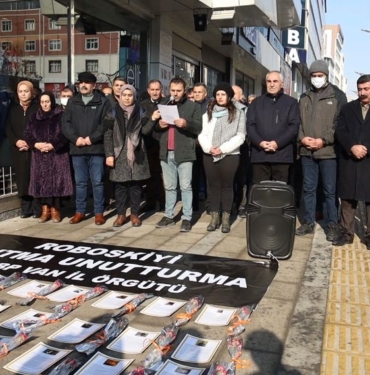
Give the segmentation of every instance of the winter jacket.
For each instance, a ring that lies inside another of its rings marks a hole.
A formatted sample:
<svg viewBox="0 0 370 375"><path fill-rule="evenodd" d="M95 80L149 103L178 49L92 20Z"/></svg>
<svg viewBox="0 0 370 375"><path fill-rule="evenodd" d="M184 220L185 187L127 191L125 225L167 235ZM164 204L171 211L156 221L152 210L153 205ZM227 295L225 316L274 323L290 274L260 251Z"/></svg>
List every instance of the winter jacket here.
<svg viewBox="0 0 370 375"><path fill-rule="evenodd" d="M299 144L299 154L302 156L311 156L318 159L328 159L336 157L334 146L334 132L337 124L340 111L343 105L347 102L346 95L337 87L329 83L327 87L322 92L316 92L311 89L308 90L301 96L299 104L300 108L301 122L298 138ZM324 147L314 151L309 150L300 143L304 137L321 138L324 143Z"/></svg>
<svg viewBox="0 0 370 375"><path fill-rule="evenodd" d="M85 105L83 101L80 93L68 101L63 117L62 124L62 130L64 135L70 142L70 155L104 155L104 149L103 140L104 130L102 124L103 119L108 110L111 106L109 99L100 95L98 92L95 92L90 102ZM79 137L89 137L92 145L88 146L76 146L76 142Z"/></svg>
<svg viewBox="0 0 370 375"><path fill-rule="evenodd" d="M237 133L227 141L220 145L220 149L223 155L231 155L240 154L240 146L244 143L246 131L246 127L245 114L242 109L236 109L236 116L235 120L238 124ZM202 131L198 137L199 142L202 148L205 153L209 154L212 146L213 136L214 131L217 120L216 118L213 118L209 121L207 112L202 116L203 124Z"/></svg>
<svg viewBox="0 0 370 375"><path fill-rule="evenodd" d="M15 145L18 140L24 140L24 134L29 117L33 113L37 111L39 107L37 103L34 102L24 111L21 105L17 103L11 104L7 113L6 126L6 133L11 146L11 160L12 166L15 170L15 177L17 185L18 195L20 196L24 196L28 195L28 192L30 177L31 151L19 151L18 147Z"/></svg>
<svg viewBox="0 0 370 375"><path fill-rule="evenodd" d="M179 112L179 116L187 121L187 126L184 128L179 128L175 126L175 142L174 157L177 164L196 160L195 145L196 140L202 129L202 124L201 109L200 105L194 102L187 100L186 96L176 104ZM168 142L168 127L163 129L157 123L153 130L160 134L160 160L166 161L168 152L167 146Z"/></svg>
<svg viewBox="0 0 370 375"><path fill-rule="evenodd" d="M297 100L281 92L274 96L265 94L256 98L248 108L247 117L247 136L251 143L251 163L293 163L294 159L293 147L298 133L300 122L299 108ZM262 141L275 141L279 148L274 152L267 153L259 146Z"/></svg>
<svg viewBox="0 0 370 375"><path fill-rule="evenodd" d="M70 196L73 194L73 190L72 175L70 165L70 159L68 153L68 141L61 132L61 125L62 109L58 107L47 113L40 109L35 113L30 116L25 133L25 140L30 147L32 156L31 163L31 175L29 189L29 195L35 197L44 198ZM41 142L51 143L55 149L46 153L35 148L35 144Z"/></svg>

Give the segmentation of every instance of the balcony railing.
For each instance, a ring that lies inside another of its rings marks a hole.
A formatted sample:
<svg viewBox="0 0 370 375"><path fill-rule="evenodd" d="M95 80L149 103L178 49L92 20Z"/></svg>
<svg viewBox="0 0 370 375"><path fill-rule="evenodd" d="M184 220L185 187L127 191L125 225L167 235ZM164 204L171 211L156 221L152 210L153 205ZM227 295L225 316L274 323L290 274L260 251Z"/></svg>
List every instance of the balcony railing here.
<svg viewBox="0 0 370 375"><path fill-rule="evenodd" d="M17 189L15 181L15 174L11 167L3 167L1 168L0 169L0 199L6 197L12 196L16 194L17 193Z"/></svg>

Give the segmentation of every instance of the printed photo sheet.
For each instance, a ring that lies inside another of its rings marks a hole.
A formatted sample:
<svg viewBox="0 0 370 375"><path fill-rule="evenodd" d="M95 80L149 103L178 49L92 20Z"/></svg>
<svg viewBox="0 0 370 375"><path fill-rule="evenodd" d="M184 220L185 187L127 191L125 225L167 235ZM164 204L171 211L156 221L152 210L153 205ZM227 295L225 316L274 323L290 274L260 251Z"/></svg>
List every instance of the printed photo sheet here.
<svg viewBox="0 0 370 375"><path fill-rule="evenodd" d="M1 326L5 328L12 329L14 330L14 324L18 321L24 320L28 320L35 321L39 319L47 319L51 314L52 316L52 312L44 312L32 309L29 309L24 312L17 315L5 321L0 323L0 327Z"/></svg>
<svg viewBox="0 0 370 375"><path fill-rule="evenodd" d="M50 283L46 283L33 280L23 285L9 291L6 293L23 298L25 298L29 297L31 293L33 293L38 294L41 289L48 285L50 285Z"/></svg>
<svg viewBox="0 0 370 375"><path fill-rule="evenodd" d="M58 290L55 292L48 295L48 299L51 301L58 302L64 302L68 301L88 292L89 290L90 289L74 286L75 285L70 285L68 286Z"/></svg>
<svg viewBox="0 0 370 375"><path fill-rule="evenodd" d="M150 332L136 329L132 327L128 327L125 331L116 338L107 348L111 350L123 353L134 354L138 354L143 352L151 343L151 341L155 340L159 336L160 332Z"/></svg>
<svg viewBox="0 0 370 375"><path fill-rule="evenodd" d="M108 293L103 297L91 305L94 307L102 309L119 309L121 308L139 295L135 294L121 293L112 291Z"/></svg>
<svg viewBox="0 0 370 375"><path fill-rule="evenodd" d="M198 317L195 321L195 323L212 326L224 326L228 325L231 319L234 315L237 309L233 309L208 305L205 305L203 309Z"/></svg>
<svg viewBox="0 0 370 375"><path fill-rule="evenodd" d="M62 328L48 337L49 339L60 342L73 344L77 344L86 339L104 326L104 324L91 323L76 318L70 322Z"/></svg>
<svg viewBox="0 0 370 375"><path fill-rule="evenodd" d="M47 369L70 353L72 350L66 350L52 347L47 345L43 343L40 343L35 346L3 367L5 369L18 374L31 375L38 375L42 373Z"/></svg>
<svg viewBox="0 0 370 375"><path fill-rule="evenodd" d="M120 374L125 369L135 360L133 359L119 359L114 357L110 357L102 353L97 352L86 364L75 373L75 375L116 375Z"/></svg>
<svg viewBox="0 0 370 375"><path fill-rule="evenodd" d="M180 375L184 374L189 375L201 375L205 370L205 368L196 368L183 365L181 365L170 360L167 360L159 369L156 373L156 375Z"/></svg>
<svg viewBox="0 0 370 375"><path fill-rule="evenodd" d="M161 317L166 317L170 316L183 306L184 306L186 302L184 301L179 301L158 297L140 312L145 315Z"/></svg>
<svg viewBox="0 0 370 375"><path fill-rule="evenodd" d="M222 340L209 340L202 338L197 337L187 334L177 348L171 357L174 359L185 362L200 363L206 363L211 362L214 355L222 342Z"/></svg>

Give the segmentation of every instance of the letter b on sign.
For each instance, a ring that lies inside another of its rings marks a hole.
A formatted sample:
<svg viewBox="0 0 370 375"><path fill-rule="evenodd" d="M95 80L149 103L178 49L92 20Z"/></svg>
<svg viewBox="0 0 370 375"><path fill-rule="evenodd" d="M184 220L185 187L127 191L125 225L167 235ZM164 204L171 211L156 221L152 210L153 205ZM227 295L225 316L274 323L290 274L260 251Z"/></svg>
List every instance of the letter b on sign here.
<svg viewBox="0 0 370 375"><path fill-rule="evenodd" d="M288 44L291 45L299 45L300 42L299 33L297 30L289 29L288 32Z"/></svg>

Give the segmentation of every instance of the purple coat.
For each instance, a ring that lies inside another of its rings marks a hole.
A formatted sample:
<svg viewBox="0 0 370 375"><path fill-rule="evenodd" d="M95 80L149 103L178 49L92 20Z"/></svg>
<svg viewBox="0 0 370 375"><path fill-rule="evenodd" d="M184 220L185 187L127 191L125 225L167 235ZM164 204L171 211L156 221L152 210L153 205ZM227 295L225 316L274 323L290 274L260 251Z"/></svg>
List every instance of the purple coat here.
<svg viewBox="0 0 370 375"><path fill-rule="evenodd" d="M29 189L29 195L40 198L72 196L73 192L72 178L68 148L68 141L61 132L61 124L62 112L61 108L56 108L49 112L45 113L40 109L35 113L30 116L25 132L24 138L32 150L31 165L31 175ZM44 142L51 143L55 149L50 152L43 153L34 147L37 142Z"/></svg>

